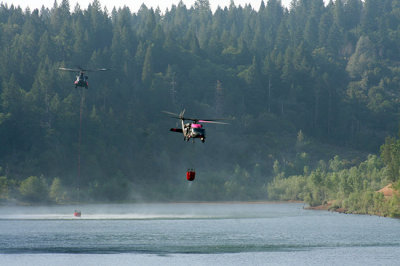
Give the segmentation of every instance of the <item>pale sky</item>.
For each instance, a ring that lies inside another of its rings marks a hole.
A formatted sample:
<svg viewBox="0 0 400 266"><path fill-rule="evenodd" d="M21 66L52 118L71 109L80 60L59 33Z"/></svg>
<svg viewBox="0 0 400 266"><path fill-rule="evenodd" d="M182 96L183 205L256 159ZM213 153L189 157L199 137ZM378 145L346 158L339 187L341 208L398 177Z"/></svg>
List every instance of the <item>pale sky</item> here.
<svg viewBox="0 0 400 266"><path fill-rule="evenodd" d="M135 0L99 0L103 9L105 5L110 13L114 6L119 7L128 6L132 12L137 12L140 7L143 2L148 8L152 7L155 9L158 5L163 13L167 8L171 8L172 4L178 5L180 0ZM16 6L20 6L24 11L27 6L32 10L36 8L40 9L43 5L46 7L50 8L54 5L54 0L0 0L0 2L9 6L12 4ZM258 10L260 6L261 0L233 0L236 6L242 5L243 7L246 3L250 3L252 7L256 10ZM218 6L222 7L229 6L231 0L209 0L211 8L214 12ZM77 2L79 2L81 9L86 9L89 3L93 3L93 0L69 0L71 10L72 12ZM183 3L189 8L194 4L195 0L183 0ZM284 6L289 6L290 0L281 0ZM62 0L57 0L58 4L60 4ZM265 4L269 0L264 0Z"/></svg>

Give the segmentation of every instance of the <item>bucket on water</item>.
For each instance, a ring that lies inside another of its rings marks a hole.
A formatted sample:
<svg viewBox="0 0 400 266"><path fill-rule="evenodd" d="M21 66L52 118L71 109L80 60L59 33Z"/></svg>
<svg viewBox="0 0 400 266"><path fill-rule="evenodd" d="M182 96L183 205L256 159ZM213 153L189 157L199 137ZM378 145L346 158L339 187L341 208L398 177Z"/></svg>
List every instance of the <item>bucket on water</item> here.
<svg viewBox="0 0 400 266"><path fill-rule="evenodd" d="M186 175L187 180L189 181L193 181L195 178L195 174L196 174L194 169L188 169Z"/></svg>

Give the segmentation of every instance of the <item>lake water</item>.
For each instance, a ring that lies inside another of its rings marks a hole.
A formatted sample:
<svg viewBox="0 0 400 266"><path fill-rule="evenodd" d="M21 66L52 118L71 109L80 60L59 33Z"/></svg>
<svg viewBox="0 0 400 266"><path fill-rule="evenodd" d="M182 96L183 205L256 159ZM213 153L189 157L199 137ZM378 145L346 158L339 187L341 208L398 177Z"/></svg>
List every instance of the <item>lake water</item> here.
<svg viewBox="0 0 400 266"><path fill-rule="evenodd" d="M80 206L82 218L73 217L74 206L34 207L0 207L0 265L400 265L400 220L373 216L340 214L323 211L303 210L303 204L291 203L228 203L186 203L182 204L118 204L86 205Z"/></svg>

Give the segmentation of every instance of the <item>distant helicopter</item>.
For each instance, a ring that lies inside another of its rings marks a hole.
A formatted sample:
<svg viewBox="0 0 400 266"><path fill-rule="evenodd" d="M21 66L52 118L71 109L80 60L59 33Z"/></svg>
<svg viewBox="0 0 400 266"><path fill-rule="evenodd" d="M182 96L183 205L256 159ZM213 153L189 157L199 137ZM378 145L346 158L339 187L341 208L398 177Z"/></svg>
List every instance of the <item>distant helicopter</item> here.
<svg viewBox="0 0 400 266"><path fill-rule="evenodd" d="M173 118L176 118L181 120L181 128L171 128L170 131L175 132L182 133L185 141L189 141L191 139L199 138L204 144L206 137L205 129L204 129L202 124L198 124L201 123L205 123L224 124L228 124L228 123L216 121L219 120L227 120L225 119L201 119L184 117L184 114L185 110L183 110L179 115L171 112L165 111L161 111L166 114L167 114ZM192 121L192 123L186 123L183 121L188 121Z"/></svg>
<svg viewBox="0 0 400 266"><path fill-rule="evenodd" d="M59 70L80 73L76 76L76 80L74 82L75 88L79 87L83 87L87 89L88 89L88 76L85 76L85 72L94 72L101 71L105 71L109 70L105 68L95 69L84 69L80 67L74 68L68 68L60 67Z"/></svg>

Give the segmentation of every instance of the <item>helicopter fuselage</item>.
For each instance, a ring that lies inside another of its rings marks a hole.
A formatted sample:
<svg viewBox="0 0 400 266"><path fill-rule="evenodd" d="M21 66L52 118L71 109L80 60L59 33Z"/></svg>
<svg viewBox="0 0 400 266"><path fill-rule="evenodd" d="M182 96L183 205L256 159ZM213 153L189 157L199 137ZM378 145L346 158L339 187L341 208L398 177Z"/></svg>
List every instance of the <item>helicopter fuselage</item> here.
<svg viewBox="0 0 400 266"><path fill-rule="evenodd" d="M191 138L200 138L203 143L204 143L206 134L205 135L205 130L201 124L191 123L186 123L186 124L182 122L184 136L187 141Z"/></svg>
<svg viewBox="0 0 400 266"><path fill-rule="evenodd" d="M80 73L80 74L76 76L76 80L74 82L75 88L79 87L83 87L88 88L88 76L85 76L83 72Z"/></svg>
<svg viewBox="0 0 400 266"><path fill-rule="evenodd" d="M185 141L189 141L191 139L199 138L204 144L206 136L205 130L201 124L195 123L186 123L185 124L183 120L181 120L181 124L182 128L181 129L177 128L171 128L170 131L181 133L183 134L184 138Z"/></svg>

